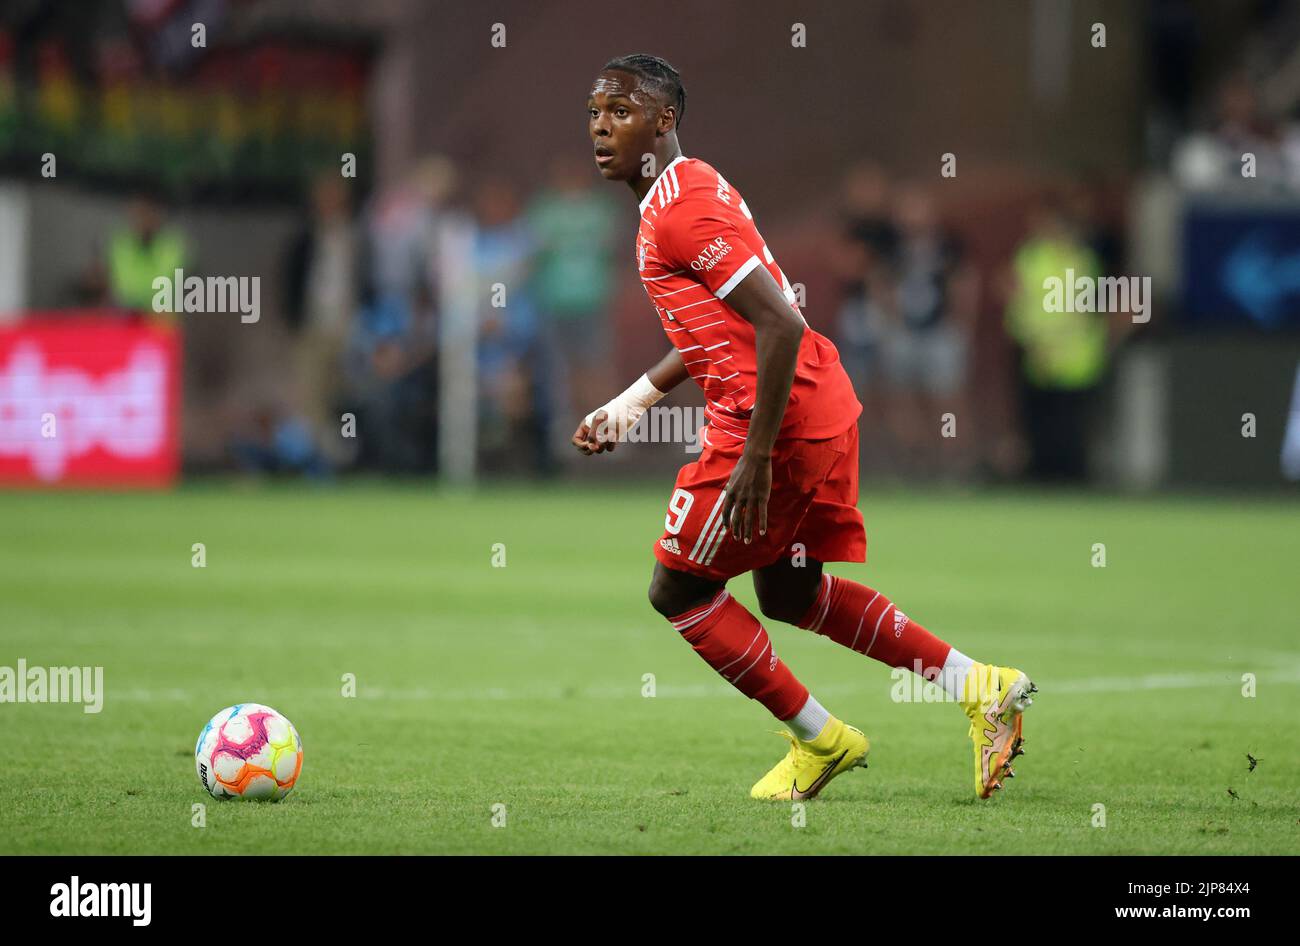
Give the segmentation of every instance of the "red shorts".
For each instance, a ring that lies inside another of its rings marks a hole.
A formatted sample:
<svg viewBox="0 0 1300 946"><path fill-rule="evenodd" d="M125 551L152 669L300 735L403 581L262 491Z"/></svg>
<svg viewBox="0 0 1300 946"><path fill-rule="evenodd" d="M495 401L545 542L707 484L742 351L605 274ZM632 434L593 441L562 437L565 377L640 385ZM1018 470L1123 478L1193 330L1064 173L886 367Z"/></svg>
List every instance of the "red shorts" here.
<svg viewBox="0 0 1300 946"><path fill-rule="evenodd" d="M839 436L822 440L779 439L773 448L771 492L768 507L766 535L759 536L755 525L751 545L733 539L721 518L722 493L743 450L743 442L715 432L712 440L729 442L707 444L698 460L680 469L669 505L663 534L652 549L657 560L667 567L723 582L738 575L770 564L783 557L801 554L820 561L865 562L866 540L863 518L858 509L858 432L856 423Z"/></svg>

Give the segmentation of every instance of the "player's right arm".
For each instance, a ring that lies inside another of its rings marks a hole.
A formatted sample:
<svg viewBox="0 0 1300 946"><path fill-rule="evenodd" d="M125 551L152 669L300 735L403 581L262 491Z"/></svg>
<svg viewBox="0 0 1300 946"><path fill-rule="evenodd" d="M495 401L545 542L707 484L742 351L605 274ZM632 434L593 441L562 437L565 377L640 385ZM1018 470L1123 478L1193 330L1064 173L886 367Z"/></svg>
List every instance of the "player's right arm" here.
<svg viewBox="0 0 1300 946"><path fill-rule="evenodd" d="M630 430L650 406L689 377L681 356L676 348L670 348L667 354L655 365L649 369L631 386L616 398L589 414L579 425L572 438L573 445L586 455L613 451L618 440Z"/></svg>
<svg viewBox="0 0 1300 946"><path fill-rule="evenodd" d="M658 390L666 394L690 377L686 369L680 353L675 347L670 347L668 351L658 363L646 372L646 376Z"/></svg>

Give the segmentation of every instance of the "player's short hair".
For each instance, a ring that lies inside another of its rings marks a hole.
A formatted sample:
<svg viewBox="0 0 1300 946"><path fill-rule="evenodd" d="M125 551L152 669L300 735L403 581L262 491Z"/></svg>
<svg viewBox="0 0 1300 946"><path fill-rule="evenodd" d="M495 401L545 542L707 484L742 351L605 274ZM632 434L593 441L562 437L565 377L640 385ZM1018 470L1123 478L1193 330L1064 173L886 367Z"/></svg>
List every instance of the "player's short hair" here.
<svg viewBox="0 0 1300 946"><path fill-rule="evenodd" d="M676 108L676 118L675 127L680 127L686 107L686 94L679 72L663 58L645 54L631 54L612 59L604 65L603 70L619 70L634 74L659 97Z"/></svg>

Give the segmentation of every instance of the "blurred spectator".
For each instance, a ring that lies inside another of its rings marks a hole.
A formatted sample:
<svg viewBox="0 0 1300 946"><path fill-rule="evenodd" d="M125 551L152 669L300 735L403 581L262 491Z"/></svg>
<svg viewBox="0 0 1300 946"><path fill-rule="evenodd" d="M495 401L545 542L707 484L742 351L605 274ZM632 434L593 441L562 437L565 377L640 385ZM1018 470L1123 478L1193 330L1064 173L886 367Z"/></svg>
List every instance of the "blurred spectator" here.
<svg viewBox="0 0 1300 946"><path fill-rule="evenodd" d="M526 445L524 458L538 473L551 473L554 459L548 443L552 384L558 380L548 375L536 306L530 291L534 245L513 184L501 177L486 180L475 193L474 210L477 229L474 244L474 267L480 289L479 329L480 441L486 465L520 469L520 447Z"/></svg>
<svg viewBox="0 0 1300 946"><path fill-rule="evenodd" d="M298 419L266 407L259 407L252 415L247 430L236 435L230 445L230 450L239 471L249 474L301 474L313 479L326 479L331 471L331 465L318 449L313 431Z"/></svg>
<svg viewBox="0 0 1300 946"><path fill-rule="evenodd" d="M834 258L843 293L837 326L837 347L864 408L863 423L871 427L882 422L883 380L881 376L880 347L892 299L892 269L898 236L888 208L889 180L884 170L877 165L864 162L851 169L845 179L843 192L844 210L839 242Z"/></svg>
<svg viewBox="0 0 1300 946"><path fill-rule="evenodd" d="M884 368L889 388L888 417L894 437L904 453L903 460L910 469L936 467L939 459L933 453L941 442L936 436L942 413L959 414L966 376L968 343L976 311L977 278L973 268L963 263L963 254L955 238L941 227L933 195L922 186L913 184L900 187L893 207L897 237L894 268L894 299L883 341Z"/></svg>
<svg viewBox="0 0 1300 946"><path fill-rule="evenodd" d="M1071 270L1075 279L1100 277L1102 269L1095 253L1083 242L1060 202L1048 199L1032 212L1030 232L1014 252L1006 328L1020 349L1020 381L1025 432L1029 440L1031 476L1044 480L1077 481L1086 478L1089 416L1095 392L1102 379L1107 359L1107 330L1105 314L1047 310L1045 283L1051 277L1062 281Z"/></svg>
<svg viewBox="0 0 1300 946"><path fill-rule="evenodd" d="M91 305L104 304L150 313L162 319L175 320L175 314L154 313L153 300L156 293L153 283L157 277L164 276L172 280L177 269L184 269L188 262L186 242L179 230L166 224L164 208L150 195L142 193L135 196L128 207L126 224L112 230L108 237L103 257L92 262L77 291L79 303Z"/></svg>
<svg viewBox="0 0 1300 946"><path fill-rule="evenodd" d="M455 168L447 158L434 156L421 161L404 181L374 197L366 217L361 293L363 307L353 325L346 352L348 405L355 404L360 464L393 473L425 473L435 470L437 451L437 372L438 288L435 283L437 249L444 208L456 181Z"/></svg>
<svg viewBox="0 0 1300 946"><path fill-rule="evenodd" d="M444 156L431 156L421 161L403 182L375 197L367 214L366 229L367 246L363 298L368 304L381 297L410 302L418 295L434 298L432 254L435 250L441 214L455 184L456 175L454 165Z"/></svg>
<svg viewBox="0 0 1300 946"><path fill-rule="evenodd" d="M1223 81L1216 93L1214 122L1209 129L1190 134L1176 146L1173 157L1173 174L1180 186L1195 191L1220 191L1248 184L1258 188L1260 182L1269 187L1300 191L1300 150L1291 142L1288 148L1284 130L1260 111L1256 88L1244 74L1233 74ZM1255 155L1255 178L1243 178L1243 155Z"/></svg>
<svg viewBox="0 0 1300 946"><path fill-rule="evenodd" d="M342 459L342 450L327 448L340 443L336 407L341 388L342 359L359 301L360 267L360 241L350 214L348 189L338 172L324 172L312 185L310 214L291 245L286 264L286 316L293 337L298 407L308 426L331 455Z"/></svg>
<svg viewBox="0 0 1300 946"><path fill-rule="evenodd" d="M558 156L552 164L549 185L530 204L526 217L535 248L531 289L537 307L547 375L554 379L551 415L562 427L595 404L602 403L614 381L608 375L612 346L612 322L604 310L611 292L611 267L615 228L615 205L610 195L595 187L590 163ZM552 450L571 432L566 429L549 432L548 443Z"/></svg>
<svg viewBox="0 0 1300 946"><path fill-rule="evenodd" d="M412 302L387 294L362 309L355 323L347 354L348 405L354 409L359 450L358 465L388 473L427 473L435 471L437 431L436 321L428 295L423 294Z"/></svg>

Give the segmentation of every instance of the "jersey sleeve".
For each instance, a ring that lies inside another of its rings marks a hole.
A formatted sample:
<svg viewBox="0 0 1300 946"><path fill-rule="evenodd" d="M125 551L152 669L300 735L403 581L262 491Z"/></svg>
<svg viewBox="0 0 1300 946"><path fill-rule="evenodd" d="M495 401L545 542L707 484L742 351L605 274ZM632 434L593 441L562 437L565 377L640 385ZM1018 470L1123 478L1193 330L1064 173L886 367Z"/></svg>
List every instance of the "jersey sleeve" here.
<svg viewBox="0 0 1300 946"><path fill-rule="evenodd" d="M655 229L656 245L660 258L668 265L683 270L705 286L719 299L725 298L739 282L762 263L758 250L748 244L732 218L733 210L706 196L688 196L674 202L660 218Z"/></svg>

